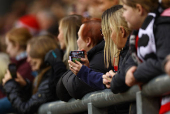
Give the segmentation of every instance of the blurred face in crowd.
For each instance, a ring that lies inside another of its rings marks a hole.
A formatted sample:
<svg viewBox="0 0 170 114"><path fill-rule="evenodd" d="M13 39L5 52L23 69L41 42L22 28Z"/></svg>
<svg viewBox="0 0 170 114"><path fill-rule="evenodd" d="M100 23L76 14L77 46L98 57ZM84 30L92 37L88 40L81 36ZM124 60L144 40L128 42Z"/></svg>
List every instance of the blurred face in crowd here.
<svg viewBox="0 0 170 114"><path fill-rule="evenodd" d="M89 3L88 7L88 11L90 15L91 16L95 18L101 18L103 12L107 9L113 6L118 4L118 0L91 0Z"/></svg>
<svg viewBox="0 0 170 114"><path fill-rule="evenodd" d="M86 53L88 51L87 46L88 48L87 44L88 45L86 41L83 39L83 34L82 36L83 30L85 25L84 24L82 25L81 26L78 33L78 41L77 39L78 50L82 50L82 49L86 50Z"/></svg>
<svg viewBox="0 0 170 114"><path fill-rule="evenodd" d="M30 45L28 45L26 50L27 52L27 61L30 65L33 71L35 71L39 70L42 63L42 59L38 58L33 58L29 55L30 51Z"/></svg>
<svg viewBox="0 0 170 114"><path fill-rule="evenodd" d="M141 9L138 7L139 5L135 8L133 8L129 6L128 6L125 4L123 4L123 10L124 8L123 16L127 22L129 28L133 30L138 30L141 26L143 22L143 20L145 19L145 15L148 14L144 12L142 13L141 14Z"/></svg>
<svg viewBox="0 0 170 114"><path fill-rule="evenodd" d="M99 7L98 7L101 12L103 12L109 8L111 8L113 6L118 4L118 0L98 0L99 2Z"/></svg>
<svg viewBox="0 0 170 114"><path fill-rule="evenodd" d="M61 28L61 23L59 26L59 32L58 39L60 44L60 48L63 50L67 49L66 48L65 39L64 41L64 36L63 32Z"/></svg>
<svg viewBox="0 0 170 114"><path fill-rule="evenodd" d="M125 29L122 27L119 28L120 31L117 31L113 29L115 28L111 28L111 32L112 30L111 34L111 38L116 45L119 50L121 50L125 45L127 41L127 38L125 36Z"/></svg>
<svg viewBox="0 0 170 114"><path fill-rule="evenodd" d="M7 54L8 53L11 58L15 58L17 56L19 49L20 48L16 45L13 45L15 44L8 40L10 39L6 38L5 38L5 42L7 47L6 50Z"/></svg>

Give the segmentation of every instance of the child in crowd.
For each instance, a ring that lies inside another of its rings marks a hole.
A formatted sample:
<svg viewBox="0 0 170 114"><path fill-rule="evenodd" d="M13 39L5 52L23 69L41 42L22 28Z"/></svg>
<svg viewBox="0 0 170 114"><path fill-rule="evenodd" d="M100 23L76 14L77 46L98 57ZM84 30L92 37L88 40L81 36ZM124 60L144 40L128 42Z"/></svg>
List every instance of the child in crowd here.
<svg viewBox="0 0 170 114"><path fill-rule="evenodd" d="M149 81L155 77L159 75L164 74L164 72L162 69L161 64L164 59L170 52L169 47L170 49L169 41L170 43L170 33L168 32L170 29L170 17L164 16L160 16L162 8L161 5L163 5L164 1L159 0L132 0L134 1L128 0L122 0L124 9L125 10L123 15L125 18L127 22L129 27L136 31L131 35L130 42L130 47L132 55L133 61L129 59L129 63L131 63L126 70L126 74L125 83L130 87L136 84L140 84L145 83ZM161 114L167 112L166 108L160 110ZM136 56L136 52L137 50L137 54Z"/></svg>
<svg viewBox="0 0 170 114"><path fill-rule="evenodd" d="M15 79L12 78L10 73L8 69L6 73L4 79L3 77L3 82L4 88L7 94L7 96L11 103L14 108L16 109L17 113L27 114L31 114L36 113L40 105L41 105L44 103L49 102L55 100L55 95L50 91L49 82L50 78L52 74L51 71L51 67L46 64L46 62L44 62L44 60L46 53L50 50L56 49L57 47L55 41L47 36L41 36L33 38L27 43L27 60L29 64L30 64L33 71L37 71L38 72L38 76L35 79L33 85L31 84L29 80L24 79L21 75L22 74L17 73L17 78Z"/></svg>
<svg viewBox="0 0 170 114"><path fill-rule="evenodd" d="M16 64L17 69L17 73L18 71L24 79L27 79L31 81L32 82L34 78L31 73L33 73L32 72L31 68L29 64L26 60L27 60L26 46L28 41L29 40L33 37L32 36L29 31L25 28L14 28L8 32L7 33L5 38L5 42L7 46L6 52L8 53L12 63ZM11 104L7 98L6 97L2 99L0 99L0 112L1 114L9 112L12 110ZM16 81L18 81L17 79Z"/></svg>

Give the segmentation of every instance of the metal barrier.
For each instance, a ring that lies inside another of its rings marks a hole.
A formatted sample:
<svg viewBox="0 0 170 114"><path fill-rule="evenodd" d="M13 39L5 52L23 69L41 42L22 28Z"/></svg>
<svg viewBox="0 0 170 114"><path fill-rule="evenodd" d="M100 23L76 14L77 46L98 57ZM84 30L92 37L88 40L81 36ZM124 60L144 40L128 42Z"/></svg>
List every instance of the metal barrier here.
<svg viewBox="0 0 170 114"><path fill-rule="evenodd" d="M38 113L41 114L62 114L75 113L79 112L88 111L88 114L104 114L105 112L102 108L126 102L135 101L136 99L137 107L137 114L158 114L159 109L160 99L157 97L159 96L167 94L170 92L170 77L166 75L162 75L160 76L155 78L148 83L143 86L142 85L142 90L141 92L138 86L134 86L130 88L127 92L118 94L114 94L109 90L111 89L107 89L100 91L94 92L86 94L81 100L70 99L68 102L58 101L47 103L42 105L39 109Z"/></svg>

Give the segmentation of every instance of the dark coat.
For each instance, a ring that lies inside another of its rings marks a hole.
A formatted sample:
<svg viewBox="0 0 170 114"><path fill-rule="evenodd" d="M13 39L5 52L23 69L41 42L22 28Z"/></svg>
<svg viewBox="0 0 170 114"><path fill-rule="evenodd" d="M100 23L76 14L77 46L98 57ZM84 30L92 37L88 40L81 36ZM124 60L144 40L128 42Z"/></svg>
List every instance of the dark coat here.
<svg viewBox="0 0 170 114"><path fill-rule="evenodd" d="M84 95L90 92L95 91L100 89L96 88L93 86L96 82L97 80L97 84L101 85L105 87L102 82L101 79L98 84L98 79L94 76L94 78L91 74L91 76L87 75L86 70L85 68L83 71L84 65L79 72L78 74L81 75L82 78L79 77L73 74L72 71L67 71L62 77L57 85L57 93L58 97L62 100L67 101L72 97L78 99L82 98ZM103 72L99 74L102 74L108 72L111 68L109 69L105 68L104 61L104 46L105 42L103 40L102 42L92 48L88 53L88 57L90 65L90 68L94 70L94 72ZM102 78L102 75L100 75L100 78ZM89 69L88 67L87 69ZM91 78L88 78L89 77Z"/></svg>
<svg viewBox="0 0 170 114"><path fill-rule="evenodd" d="M10 101L12 105L17 111L17 113L26 114L32 114L37 112L39 107L44 103L49 102L54 100L54 95L52 93L49 88L49 79L51 75L51 70L48 70L44 75L40 84L38 88L38 90L33 96L32 93L32 85L27 79L27 85L23 88L21 88L19 84L12 79L5 83L4 88L7 94L7 96Z"/></svg>
<svg viewBox="0 0 170 114"><path fill-rule="evenodd" d="M155 77L164 73L164 71L162 69L161 65L166 56L170 53L170 44L169 46L170 38L170 31L169 33L170 27L170 17L166 17L160 16L155 20L154 27L154 32L156 47L156 55L153 57L148 58L142 63L138 65L137 69L134 73L134 75L135 79L139 82L141 82L145 83L149 81ZM131 59L129 62L131 64L134 65ZM127 67L126 72L128 69ZM130 66L128 67L130 68Z"/></svg>

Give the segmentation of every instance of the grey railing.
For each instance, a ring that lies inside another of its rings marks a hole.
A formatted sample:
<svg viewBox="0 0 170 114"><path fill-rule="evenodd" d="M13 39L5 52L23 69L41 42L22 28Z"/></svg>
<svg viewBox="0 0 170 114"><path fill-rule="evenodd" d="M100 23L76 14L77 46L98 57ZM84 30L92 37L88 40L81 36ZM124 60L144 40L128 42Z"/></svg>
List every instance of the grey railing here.
<svg viewBox="0 0 170 114"><path fill-rule="evenodd" d="M158 114L159 110L159 106L160 100L158 97L159 96L167 94L170 92L170 77L166 75L162 75L162 76L157 77L146 84L142 86L142 90L140 90L138 86L134 86L130 88L127 92L118 94L114 94L109 90L111 89L107 89L100 91L94 92L86 94L81 100L70 99L68 102L58 101L47 103L42 105L39 109L38 113L41 114L62 114L75 113L79 112L88 111L89 114L102 114L106 113L105 110L103 110L101 109L109 106L127 102L135 101L136 99L137 109L137 114Z"/></svg>

